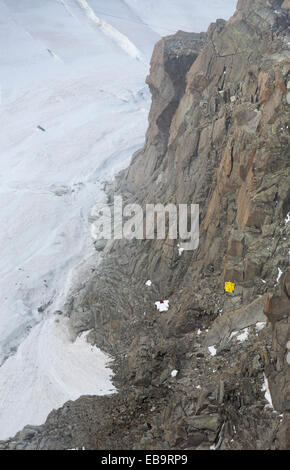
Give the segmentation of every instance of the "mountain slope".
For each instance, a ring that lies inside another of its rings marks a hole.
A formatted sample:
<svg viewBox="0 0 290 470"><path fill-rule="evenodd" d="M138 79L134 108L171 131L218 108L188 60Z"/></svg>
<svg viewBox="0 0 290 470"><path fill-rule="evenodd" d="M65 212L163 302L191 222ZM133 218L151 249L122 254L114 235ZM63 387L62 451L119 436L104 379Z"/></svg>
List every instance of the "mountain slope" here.
<svg viewBox="0 0 290 470"><path fill-rule="evenodd" d="M155 46L148 81L153 97L145 146L135 154L129 168L120 173L114 191L122 194L127 202L194 202L200 204L201 214L200 245L196 251L179 254L177 244L169 240L127 242L120 240L106 246L104 258L96 273L72 301L67 310L74 334L91 325L90 341L115 354L116 380L120 394L104 397L83 397L50 414L45 425L39 428L26 428L12 440L1 444L2 448L35 448L146 449L289 449L289 365L288 360L290 296L289 277L289 93L289 1L239 0L235 15L228 22L218 21L210 26L206 36L181 33L163 39ZM162 314L155 312L154 303L159 298L169 298L170 310ZM236 282L236 290L230 294L224 292L224 281ZM149 278L152 282L152 287L144 285Z"/></svg>
<svg viewBox="0 0 290 470"><path fill-rule="evenodd" d="M210 26L206 35L179 33L161 40L154 49L148 81L152 94L150 120L144 148L136 152L128 169L119 174L114 190L107 195L110 202L115 193L122 194L126 202L143 204L151 202L200 203L200 243L197 251L179 253L177 243L167 240L108 243L104 250L104 257L98 269L67 308L71 329L76 334L91 325L90 341L115 355L115 379L121 393L103 397L83 397L50 414L45 425L39 428L26 428L12 440L1 443L1 448L34 448L139 449L284 449L290 448L289 423L289 314L290 310L289 261L289 86L289 1L239 0L235 15L226 23L220 20ZM162 314L155 312L154 303L159 298L169 298L170 310ZM224 293L224 281L233 281L236 286L234 293ZM144 285L149 278L152 286Z"/></svg>
<svg viewBox="0 0 290 470"><path fill-rule="evenodd" d="M6 438L28 423L41 424L51 409L59 407L66 401L86 393L99 393L103 387L100 376L91 377L91 368L86 358L92 355L91 347L87 344L87 351L78 347L78 342L70 344L65 321L59 321L59 316L49 318L57 310L65 310L100 261L90 237L89 214L93 204L104 200L103 182L112 179L114 174L129 164L132 153L143 145L150 99L144 83L152 50L162 31L171 32L195 24L198 1L187 0L170 2L168 18L163 16L164 2L155 3L150 17L151 2L146 0L131 2L92 0L83 1L75 0L0 0L1 27L0 36L3 45L0 52L1 81L0 192L1 247L0 274L1 305L0 320L0 437ZM52 379L62 376L64 367L75 371L73 358L79 353L82 366L82 383L76 383L67 375L60 381ZM212 1L204 1L206 23L215 19L220 10L206 8ZM61 363L57 338L64 340L65 361ZM222 12L229 16L233 11L235 0L229 0ZM54 365L47 378L45 370L47 364ZM100 355L102 367L107 363L107 356ZM47 351L44 362L42 347ZM107 370L103 380L111 375ZM42 397L35 399L36 392ZM197 27L203 29L204 22Z"/></svg>

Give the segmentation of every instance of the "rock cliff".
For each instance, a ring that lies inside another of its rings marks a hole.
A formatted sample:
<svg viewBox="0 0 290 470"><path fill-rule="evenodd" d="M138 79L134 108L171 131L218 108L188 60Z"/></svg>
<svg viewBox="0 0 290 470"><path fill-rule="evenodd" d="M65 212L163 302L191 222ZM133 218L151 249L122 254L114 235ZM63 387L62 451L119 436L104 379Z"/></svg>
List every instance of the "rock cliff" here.
<svg viewBox="0 0 290 470"><path fill-rule="evenodd" d="M290 449L290 286L289 245L290 217L289 112L290 98L289 23L290 5L288 0L239 0L236 13L228 22L219 19L203 34L179 32L158 42L153 52L150 75L146 78L153 97L145 146L135 154L129 167L120 174L108 192L108 202L113 204L113 195L122 194L125 203L200 204L200 242L197 250L180 253L176 242L171 240L121 240L107 243L103 250L102 261L94 274L67 308L73 334L90 329L90 341L112 354L119 394L105 397L82 397L51 413L43 426L26 428L9 441L0 443L2 449L64 449L84 446L88 449ZM170 310L162 314L155 312L154 302L162 298L170 299ZM235 293L224 293L224 281L236 283ZM148 278L153 282L151 287L144 286Z"/></svg>

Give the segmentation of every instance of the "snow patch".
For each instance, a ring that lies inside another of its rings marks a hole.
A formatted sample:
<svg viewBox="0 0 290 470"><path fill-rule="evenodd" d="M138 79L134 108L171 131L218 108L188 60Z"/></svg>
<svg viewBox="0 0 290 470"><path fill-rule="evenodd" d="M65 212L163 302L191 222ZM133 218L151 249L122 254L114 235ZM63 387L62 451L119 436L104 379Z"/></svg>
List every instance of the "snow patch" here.
<svg viewBox="0 0 290 470"><path fill-rule="evenodd" d="M264 382L261 391L266 393L264 395L269 404L268 406L272 408L273 408L272 400L270 391L268 381L264 373Z"/></svg>
<svg viewBox="0 0 290 470"><path fill-rule="evenodd" d="M257 331L261 331L266 325L266 322L258 322L255 326L255 327Z"/></svg>
<svg viewBox="0 0 290 470"><path fill-rule="evenodd" d="M171 375L173 378L177 376L178 372L177 370L173 370L171 373Z"/></svg>
<svg viewBox="0 0 290 470"><path fill-rule="evenodd" d="M146 286L151 287L152 283L151 280L148 280L145 284Z"/></svg>
<svg viewBox="0 0 290 470"><path fill-rule="evenodd" d="M216 356L217 352L217 348L216 350L215 346L212 346L208 347L208 349L209 351L212 356Z"/></svg>
<svg viewBox="0 0 290 470"><path fill-rule="evenodd" d="M283 273L283 272L278 266L278 275L276 281L278 283Z"/></svg>
<svg viewBox="0 0 290 470"><path fill-rule="evenodd" d="M249 330L247 327L246 330L245 328L241 334L237 336L237 340L241 342L243 342L248 339L249 334Z"/></svg>
<svg viewBox="0 0 290 470"><path fill-rule="evenodd" d="M177 245L178 249L179 256L181 256L184 251L184 248L180 247L180 244Z"/></svg>
<svg viewBox="0 0 290 470"><path fill-rule="evenodd" d="M233 331L230 336L229 339L230 340L236 336L237 336L238 332L239 331Z"/></svg>
<svg viewBox="0 0 290 470"><path fill-rule="evenodd" d="M53 316L34 327L27 338L22 342L14 356L9 357L0 369L0 439L6 439L12 436L27 424L40 425L44 423L50 410L60 408L67 400L75 400L82 395L103 395L117 391L111 381L112 372L107 366L110 358L96 347L89 344L86 340L87 333L83 333L73 343L69 337L69 332L68 318Z"/></svg>

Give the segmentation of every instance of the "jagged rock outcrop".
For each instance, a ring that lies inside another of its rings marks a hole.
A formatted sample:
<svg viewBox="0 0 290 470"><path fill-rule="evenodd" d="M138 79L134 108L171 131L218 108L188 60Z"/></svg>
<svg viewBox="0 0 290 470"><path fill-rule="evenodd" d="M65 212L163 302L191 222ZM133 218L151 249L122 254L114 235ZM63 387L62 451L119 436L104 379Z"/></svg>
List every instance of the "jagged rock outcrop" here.
<svg viewBox="0 0 290 470"><path fill-rule="evenodd" d="M115 186L108 196L110 202L115 194L122 194L125 203L195 203L200 205L200 242L197 250L179 253L176 240L121 240L106 244L102 261L93 277L70 303L68 312L74 334L91 327L90 340L114 355L116 379L121 394L109 397L84 397L50 414L46 424L39 428L27 429L8 442L0 444L0 448L62 448L81 447L103 449L129 448L139 449L290 449L290 383L287 345L290 339L289 250L290 175L289 154L289 106L287 87L290 88L289 33L289 2L280 0L239 0L236 13L228 22L220 20L210 26L206 34L178 33L162 40L155 46L148 83L153 97L145 146L135 154L129 167L118 176ZM170 299L170 310L163 314L155 313L154 302L162 298ZM224 281L236 283L234 294L224 293ZM268 404L265 394L269 383L274 410ZM149 278L153 287L144 286ZM278 281L278 267L282 274Z"/></svg>

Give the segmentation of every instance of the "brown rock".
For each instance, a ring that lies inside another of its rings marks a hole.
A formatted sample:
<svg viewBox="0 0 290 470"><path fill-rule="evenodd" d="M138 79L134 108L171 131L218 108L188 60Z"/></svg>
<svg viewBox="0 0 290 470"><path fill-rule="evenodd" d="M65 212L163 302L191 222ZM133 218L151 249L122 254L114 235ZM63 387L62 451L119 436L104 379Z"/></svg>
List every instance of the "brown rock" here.
<svg viewBox="0 0 290 470"><path fill-rule="evenodd" d="M269 292L268 293L265 300L264 312L270 322L274 323L286 317L290 317L290 298L288 293L289 289L290 275L290 267L281 278L278 288Z"/></svg>

